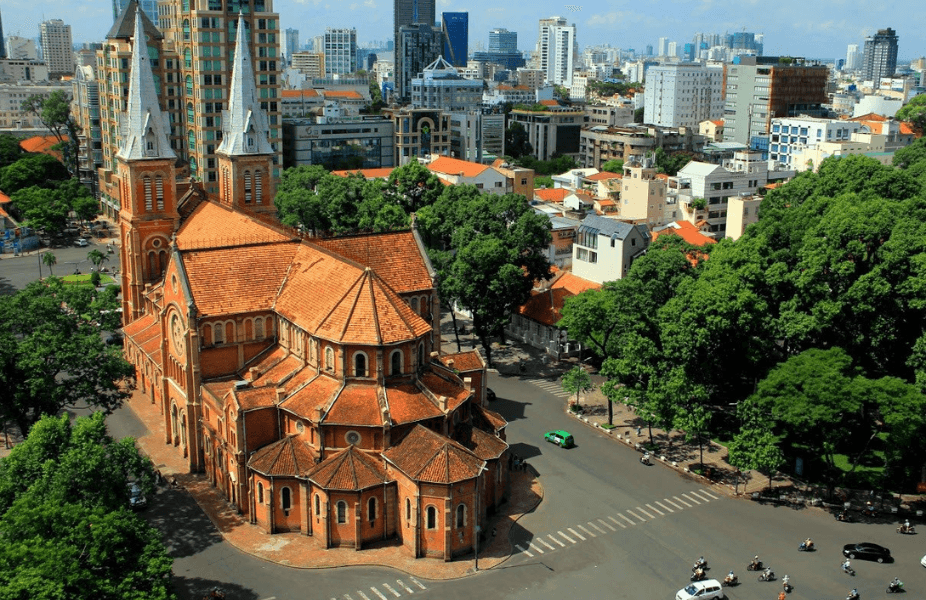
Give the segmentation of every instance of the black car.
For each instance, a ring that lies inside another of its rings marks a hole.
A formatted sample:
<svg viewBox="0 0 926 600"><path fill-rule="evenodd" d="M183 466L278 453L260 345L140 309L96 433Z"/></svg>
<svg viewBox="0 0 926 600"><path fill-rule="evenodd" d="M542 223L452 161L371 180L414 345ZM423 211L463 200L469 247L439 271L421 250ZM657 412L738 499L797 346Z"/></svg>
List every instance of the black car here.
<svg viewBox="0 0 926 600"><path fill-rule="evenodd" d="M856 559L873 560L879 563L888 562L892 562L892 558L889 549L874 543L866 542L860 543L848 544L844 546L843 551L844 556L851 559Z"/></svg>
<svg viewBox="0 0 926 600"><path fill-rule="evenodd" d="M486 397L489 402L495 401L496 399L496 393L490 388L486 388Z"/></svg>

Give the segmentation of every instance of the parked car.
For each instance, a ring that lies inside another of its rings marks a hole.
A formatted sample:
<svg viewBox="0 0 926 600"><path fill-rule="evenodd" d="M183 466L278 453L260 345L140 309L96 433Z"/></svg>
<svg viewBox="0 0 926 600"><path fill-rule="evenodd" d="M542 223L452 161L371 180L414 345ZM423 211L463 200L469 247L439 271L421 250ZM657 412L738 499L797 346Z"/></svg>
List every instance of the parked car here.
<svg viewBox="0 0 926 600"><path fill-rule="evenodd" d="M120 333L113 333L105 339L105 345L123 345L124 339L123 335Z"/></svg>
<svg viewBox="0 0 926 600"><path fill-rule="evenodd" d="M83 238L79 238L75 241L75 245L79 247L85 247L89 246L89 242L87 239Z"/></svg>
<svg viewBox="0 0 926 600"><path fill-rule="evenodd" d="M486 397L487 401L492 402L496 400L496 393L490 388L486 388Z"/></svg>
<svg viewBox="0 0 926 600"><path fill-rule="evenodd" d="M140 485L136 482L129 482L129 504L132 509L141 509L147 507L147 499Z"/></svg>
<svg viewBox="0 0 926 600"><path fill-rule="evenodd" d="M723 598L724 594L721 584L718 580L711 579L694 582L679 591L676 595L676 600L709 600Z"/></svg>
<svg viewBox="0 0 926 600"><path fill-rule="evenodd" d="M843 549L843 555L851 559L873 560L880 563L893 561L889 549L874 543L868 542L846 544Z"/></svg>
<svg viewBox="0 0 926 600"><path fill-rule="evenodd" d="M574 438L569 432L562 430L548 431L544 435L544 439L548 442L553 443L563 448L570 448L574 446Z"/></svg>

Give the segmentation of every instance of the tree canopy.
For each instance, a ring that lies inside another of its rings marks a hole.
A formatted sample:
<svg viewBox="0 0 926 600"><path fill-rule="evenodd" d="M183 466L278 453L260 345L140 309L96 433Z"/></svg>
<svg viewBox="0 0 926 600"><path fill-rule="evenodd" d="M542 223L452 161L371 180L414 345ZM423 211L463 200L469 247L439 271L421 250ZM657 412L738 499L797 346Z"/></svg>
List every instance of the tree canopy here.
<svg viewBox="0 0 926 600"><path fill-rule="evenodd" d="M37 422L24 441L13 449L10 455L0 461L0 534L5 542L0 547L0 597L57 600L93 598L120 600L175 599L170 583L172 561L157 532L128 508L128 481L135 480L148 492L152 491L152 468L149 460L139 454L131 438L115 441L107 433L102 412L88 417L79 417L72 427L66 415L44 417Z"/></svg>
<svg viewBox="0 0 926 600"><path fill-rule="evenodd" d="M64 162L70 174L76 176L79 153L79 128L70 111L70 97L63 90L53 91L48 97L33 95L22 102L22 110L29 112L37 116L45 127L58 139L58 145L64 157Z"/></svg>
<svg viewBox="0 0 926 600"><path fill-rule="evenodd" d="M920 94L915 96L896 113L895 118L902 121L909 121L922 132L926 127L926 94Z"/></svg>
<svg viewBox="0 0 926 600"><path fill-rule="evenodd" d="M111 411L119 407L128 396L134 381L134 368L122 357L121 349L103 344L101 325L110 327L117 318L119 305L115 289L100 292L84 286L67 286L59 279L51 277L31 284L15 295L0 297L0 419L14 421L25 433L44 415L58 415L64 408L89 406Z"/></svg>

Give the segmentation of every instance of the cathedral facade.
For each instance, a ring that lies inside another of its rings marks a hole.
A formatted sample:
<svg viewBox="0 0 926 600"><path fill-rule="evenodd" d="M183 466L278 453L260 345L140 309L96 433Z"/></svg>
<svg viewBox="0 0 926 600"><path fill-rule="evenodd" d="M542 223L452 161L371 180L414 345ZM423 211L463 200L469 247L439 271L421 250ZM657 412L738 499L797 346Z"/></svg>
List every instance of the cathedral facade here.
<svg viewBox="0 0 926 600"><path fill-rule="evenodd" d="M130 83L118 160L124 329L127 358L135 365L139 390L157 406L167 433L164 441L185 457L191 472L204 474L249 521L271 533L291 531L314 537L324 547L356 548L389 539L410 556L449 559L472 551L479 526L506 497L509 464L504 419L485 406L485 365L477 352L440 355L439 308L434 272L415 230L311 240L275 222L272 158L267 117L260 107L244 26L239 21L229 97L217 159L219 192L211 195L193 181L178 181L178 159L169 145L167 120L160 111L141 19L136 17Z"/></svg>

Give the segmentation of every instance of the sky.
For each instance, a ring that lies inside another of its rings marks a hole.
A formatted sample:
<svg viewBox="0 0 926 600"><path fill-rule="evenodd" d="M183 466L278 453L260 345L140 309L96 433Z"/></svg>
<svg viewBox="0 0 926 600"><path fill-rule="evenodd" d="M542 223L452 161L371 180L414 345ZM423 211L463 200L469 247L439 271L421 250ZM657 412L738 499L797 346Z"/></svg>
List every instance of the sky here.
<svg viewBox="0 0 926 600"><path fill-rule="evenodd" d="M899 59L911 59L926 55L926 13L915 0L889 0L873 3L869 0L779 0L772 2L756 0L650 0L646 2L618 2L614 0L599 0L573 5L547 0L518 1L480 0L437 0L438 21L441 12L468 12L470 47L479 41L487 46L489 30L499 26L518 33L519 49L532 50L537 40L539 19L560 15L576 25L579 47L603 44L642 52L648 44L656 47L660 36L685 44L697 33L724 33L744 30L765 35L765 54L801 56L809 58L845 58L848 43L863 45L865 36L890 26L899 35ZM360 45L391 37L393 0L275 0L272 7L280 14L280 29L299 29L301 43L323 33L326 27L356 27ZM112 23L112 0L0 0L4 34L37 37L40 21L57 18L71 25L75 43L102 40Z"/></svg>

